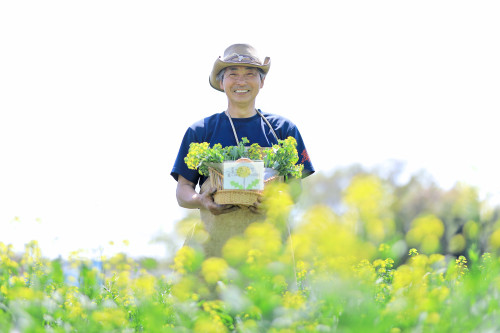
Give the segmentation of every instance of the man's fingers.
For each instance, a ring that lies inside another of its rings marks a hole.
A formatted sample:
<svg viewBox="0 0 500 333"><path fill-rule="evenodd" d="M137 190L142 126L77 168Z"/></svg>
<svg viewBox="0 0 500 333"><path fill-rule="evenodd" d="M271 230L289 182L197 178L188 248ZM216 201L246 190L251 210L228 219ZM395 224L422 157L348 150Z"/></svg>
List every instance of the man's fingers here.
<svg viewBox="0 0 500 333"><path fill-rule="evenodd" d="M224 209L224 213L227 213L235 211L241 208L239 206L231 205L229 205L231 206Z"/></svg>
<svg viewBox="0 0 500 333"><path fill-rule="evenodd" d="M248 208L250 212L254 213L255 214L263 214L263 211L258 208L254 206L249 206Z"/></svg>
<svg viewBox="0 0 500 333"><path fill-rule="evenodd" d="M248 207L248 208L252 213L259 214L263 214L264 212L262 208L263 207L260 201L259 200L251 206Z"/></svg>
<svg viewBox="0 0 500 333"><path fill-rule="evenodd" d="M239 209L239 208L240 207L229 204L220 205L216 204L210 209L210 210L212 214L217 215L229 213Z"/></svg>

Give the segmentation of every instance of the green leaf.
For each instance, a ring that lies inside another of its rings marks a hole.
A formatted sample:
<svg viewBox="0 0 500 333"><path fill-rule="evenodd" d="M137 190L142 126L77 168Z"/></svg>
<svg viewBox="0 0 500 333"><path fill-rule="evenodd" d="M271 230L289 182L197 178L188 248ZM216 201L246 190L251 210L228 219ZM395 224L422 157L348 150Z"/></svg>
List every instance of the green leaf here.
<svg viewBox="0 0 500 333"><path fill-rule="evenodd" d="M251 189L255 188L258 184L259 183L259 179L256 179L249 184L248 185L246 188L247 189Z"/></svg>
<svg viewBox="0 0 500 333"><path fill-rule="evenodd" d="M234 181L231 181L230 183L233 187L243 190L244 188L242 187L244 186Z"/></svg>

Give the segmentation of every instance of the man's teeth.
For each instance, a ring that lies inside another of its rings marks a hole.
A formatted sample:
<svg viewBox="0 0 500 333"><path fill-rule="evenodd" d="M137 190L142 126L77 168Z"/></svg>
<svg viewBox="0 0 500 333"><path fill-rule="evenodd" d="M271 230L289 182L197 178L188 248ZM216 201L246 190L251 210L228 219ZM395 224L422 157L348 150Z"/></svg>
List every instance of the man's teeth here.
<svg viewBox="0 0 500 333"><path fill-rule="evenodd" d="M242 93L250 91L248 90L237 90L234 92L238 93Z"/></svg>

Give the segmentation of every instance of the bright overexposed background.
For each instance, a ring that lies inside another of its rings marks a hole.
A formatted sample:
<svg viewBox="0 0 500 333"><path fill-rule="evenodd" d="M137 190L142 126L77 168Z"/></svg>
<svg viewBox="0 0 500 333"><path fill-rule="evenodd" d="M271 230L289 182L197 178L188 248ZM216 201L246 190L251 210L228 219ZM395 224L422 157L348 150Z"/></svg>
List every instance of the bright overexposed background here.
<svg viewBox="0 0 500 333"><path fill-rule="evenodd" d="M209 87L208 76L216 58L232 43L245 42L257 47L262 57L271 56L272 66L256 105L264 111L284 115L298 125L316 170L325 172L355 163L371 166L393 159L405 161L407 174L425 168L444 189L462 181L480 188L482 197L498 201L500 190L498 149L500 98L500 3L496 1L240 1L5 1L0 2L0 242L11 243L19 251L28 240L37 238L46 256L66 255L73 250L84 249L87 253L125 251L134 256L164 256L164 246L149 243L154 235L168 232L187 211L176 206L174 179L169 175L185 130L192 122L225 109L225 95Z"/></svg>

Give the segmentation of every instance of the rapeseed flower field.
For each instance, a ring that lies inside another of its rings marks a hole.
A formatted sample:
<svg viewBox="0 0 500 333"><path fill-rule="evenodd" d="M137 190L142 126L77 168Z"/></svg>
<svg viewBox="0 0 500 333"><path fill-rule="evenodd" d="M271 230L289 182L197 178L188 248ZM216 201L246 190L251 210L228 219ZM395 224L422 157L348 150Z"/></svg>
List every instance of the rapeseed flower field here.
<svg viewBox="0 0 500 333"><path fill-rule="evenodd" d="M98 265L76 252L67 261L46 259L36 241L29 242L20 254L11 245L0 243L0 332L243 332L255 333L328 332L493 332L500 330L500 264L498 253L500 246L500 226L497 222L487 234L480 234L482 221L468 221L463 233L449 236L448 252L443 249L441 240L446 234L444 222L433 214L422 214L409 222L405 233L399 232L394 213L394 198L377 178L368 176L355 178L343 195L344 211L339 213L325 205L313 206L294 216L292 227L293 202L285 185L269 189L264 202L268 209L267 220L249 226L245 233L231 239L224 248L222 258L205 258L197 245L180 248L166 270L159 270L152 265L119 254L109 258L102 257ZM179 230L192 231L185 222L194 223L191 218L180 222ZM193 239L202 242L206 234L197 228ZM72 277L64 273L67 264L79 273ZM453 255L453 248L468 249L464 255ZM487 251L479 251L480 240L486 241Z"/></svg>

